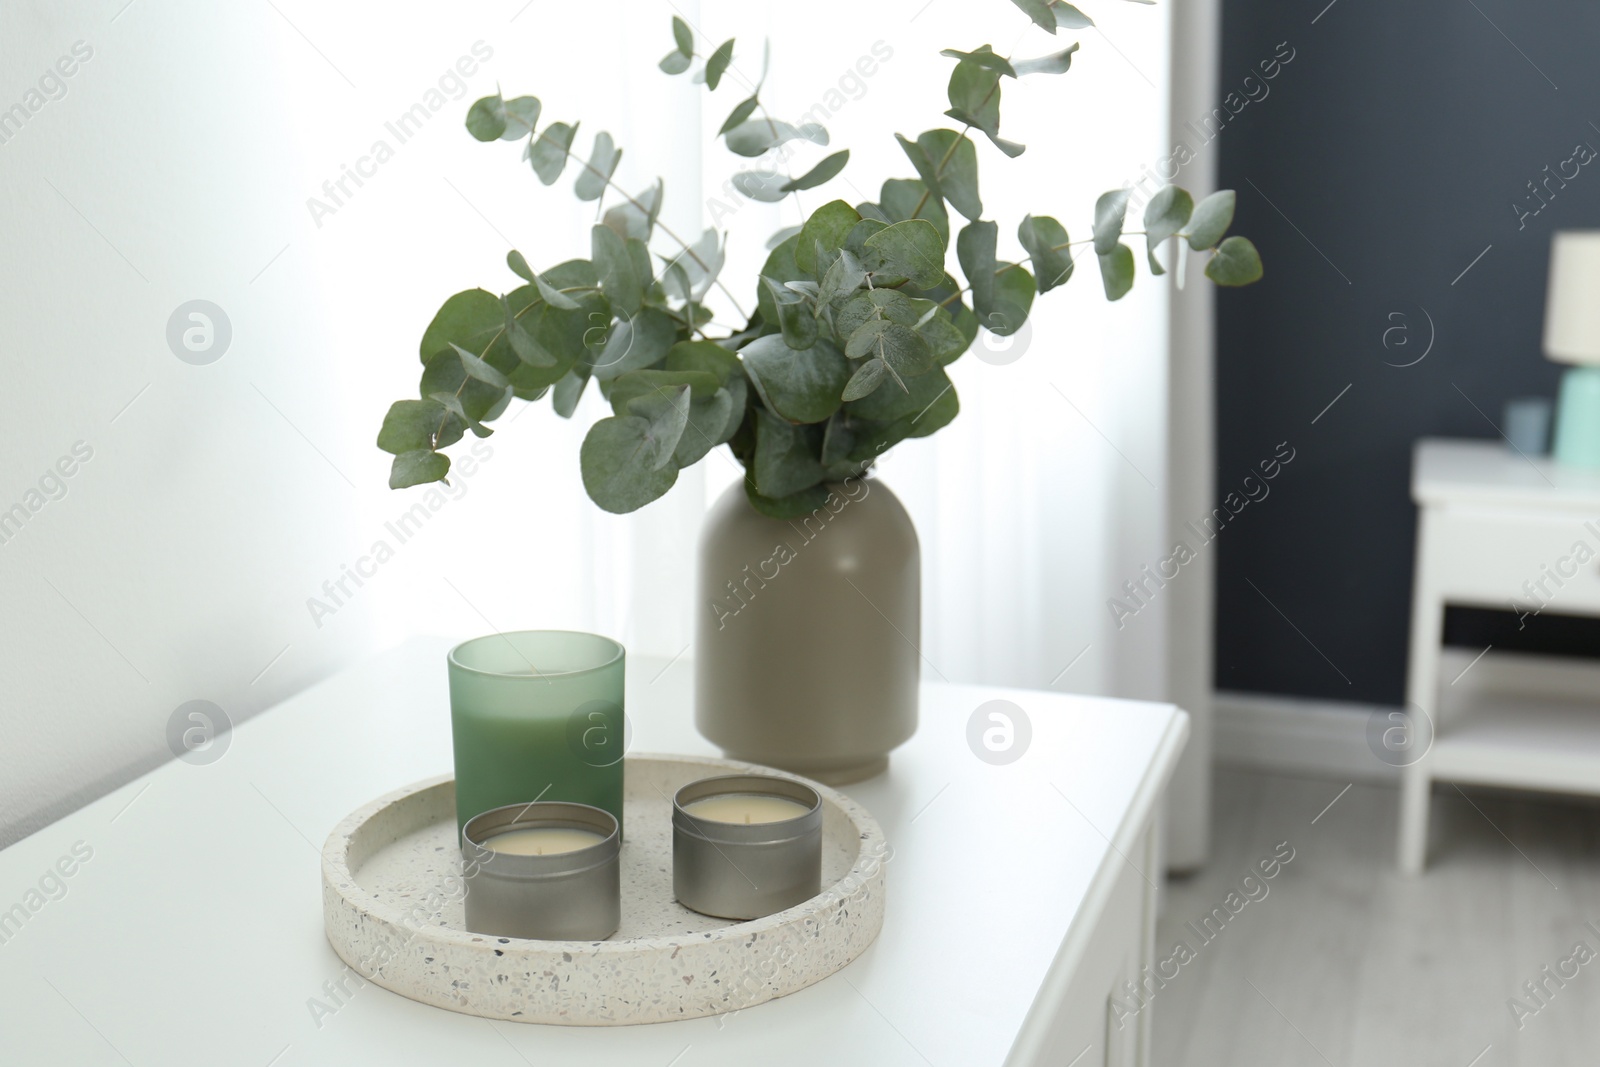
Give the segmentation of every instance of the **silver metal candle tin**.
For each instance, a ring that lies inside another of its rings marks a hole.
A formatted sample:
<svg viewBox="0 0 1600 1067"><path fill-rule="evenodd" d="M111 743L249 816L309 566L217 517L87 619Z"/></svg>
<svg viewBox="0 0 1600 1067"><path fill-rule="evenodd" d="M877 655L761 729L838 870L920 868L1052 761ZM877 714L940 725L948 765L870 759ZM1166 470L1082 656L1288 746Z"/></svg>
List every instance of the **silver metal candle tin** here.
<svg viewBox="0 0 1600 1067"><path fill-rule="evenodd" d="M506 937L547 940L602 940L614 934L620 923L620 836L617 818L600 808L568 801L505 805L479 814L466 822L462 832L466 925L470 932ZM527 856L496 852L481 845L487 839L506 830L553 827L589 830L603 835L600 843L565 853Z"/></svg>
<svg viewBox="0 0 1600 1067"><path fill-rule="evenodd" d="M726 775L699 780L678 790L673 802L674 889L677 900L690 909L710 916L744 920L762 917L796 905L821 893L821 853L822 821L821 798L815 790L796 781L763 775ZM793 800L809 807L806 813L787 820L754 824L737 824L700 819L688 813L684 807L698 800L727 793L763 794Z"/></svg>

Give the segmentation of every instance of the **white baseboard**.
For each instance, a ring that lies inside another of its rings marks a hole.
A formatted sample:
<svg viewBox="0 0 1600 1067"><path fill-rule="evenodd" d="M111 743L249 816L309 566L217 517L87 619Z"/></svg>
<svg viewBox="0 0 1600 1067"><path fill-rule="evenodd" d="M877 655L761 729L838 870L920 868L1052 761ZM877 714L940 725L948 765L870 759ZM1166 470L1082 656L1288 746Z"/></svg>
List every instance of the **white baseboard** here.
<svg viewBox="0 0 1600 1067"><path fill-rule="evenodd" d="M1274 773L1389 783L1397 782L1399 771L1376 758L1365 739L1369 717L1384 718L1399 707L1312 700L1301 697L1217 692L1214 705L1214 758L1217 763L1240 765Z"/></svg>
<svg viewBox="0 0 1600 1067"><path fill-rule="evenodd" d="M1372 782L1395 783L1399 772L1376 757L1367 740L1369 719L1385 725L1389 714L1403 710L1398 706L1315 700L1292 696L1218 691L1214 703L1214 760L1218 763L1240 765L1267 772ZM1444 719L1458 700L1489 693L1555 698L1593 698L1600 693L1600 665L1596 661L1490 651L1480 657L1467 650L1448 648L1441 655L1439 716Z"/></svg>

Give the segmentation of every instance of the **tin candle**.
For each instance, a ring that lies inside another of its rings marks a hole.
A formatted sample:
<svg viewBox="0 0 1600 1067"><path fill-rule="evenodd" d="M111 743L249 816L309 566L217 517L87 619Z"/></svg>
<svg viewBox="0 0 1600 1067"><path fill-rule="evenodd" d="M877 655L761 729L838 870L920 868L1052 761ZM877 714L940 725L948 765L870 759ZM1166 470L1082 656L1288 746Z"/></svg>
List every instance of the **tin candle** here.
<svg viewBox="0 0 1600 1067"><path fill-rule="evenodd" d="M814 789L794 780L764 775L728 775L699 780L679 789L673 802L674 890L679 903L702 914L731 919L754 919L789 908L821 892L821 798Z"/></svg>
<svg viewBox="0 0 1600 1067"><path fill-rule="evenodd" d="M497 936L547 940L604 940L616 931L620 923L620 827L615 817L601 808L569 802L539 802L501 806L470 818L463 829L461 848L464 868L466 924L469 931Z"/></svg>

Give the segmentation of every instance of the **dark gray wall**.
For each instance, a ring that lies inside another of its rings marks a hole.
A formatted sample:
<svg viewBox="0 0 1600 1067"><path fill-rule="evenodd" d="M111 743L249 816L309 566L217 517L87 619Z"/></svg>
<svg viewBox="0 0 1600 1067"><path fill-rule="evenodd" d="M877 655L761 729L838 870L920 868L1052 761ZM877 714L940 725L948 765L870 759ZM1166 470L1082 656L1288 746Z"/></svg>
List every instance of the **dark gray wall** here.
<svg viewBox="0 0 1600 1067"><path fill-rule="evenodd" d="M1600 148L1600 47L1600 5L1584 0L1531 3L1508 0L1335 0L1225 0L1221 100L1231 91L1245 97L1245 78L1288 43L1295 56L1225 127L1208 151L1219 150L1220 184L1240 191L1236 230L1255 239L1267 266L1261 284L1218 294L1218 493L1227 493L1287 439L1297 455L1270 484L1270 496L1246 506L1218 537L1216 675L1218 688L1392 703L1402 702L1415 522L1408 484L1412 443L1424 435L1494 437L1508 397L1554 394L1560 368L1542 359L1540 342L1549 235L1555 228L1600 227L1600 158L1589 163L1536 214L1520 220L1513 206L1538 207L1527 186L1556 171L1579 143ZM1568 651L1600 648L1593 629L1548 615L1529 628ZM1502 621L1487 613L1458 613L1448 623L1451 640L1480 646L1505 633ZM1431 352L1413 367L1394 367L1421 356L1430 332L1424 308L1436 334Z"/></svg>

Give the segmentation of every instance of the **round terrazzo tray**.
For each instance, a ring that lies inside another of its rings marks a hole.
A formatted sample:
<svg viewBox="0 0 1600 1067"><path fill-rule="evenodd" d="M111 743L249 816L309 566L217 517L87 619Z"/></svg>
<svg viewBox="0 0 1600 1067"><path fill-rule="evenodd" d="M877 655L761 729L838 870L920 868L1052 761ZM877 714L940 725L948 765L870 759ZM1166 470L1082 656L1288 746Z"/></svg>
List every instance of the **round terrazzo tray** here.
<svg viewBox="0 0 1600 1067"><path fill-rule="evenodd" d="M599 1026L658 1022L707 1016L745 1008L805 988L847 965L875 939L883 922L886 846L879 825L860 805L819 783L744 763L688 756L629 755L626 762L621 927L608 941L584 942L509 939L466 932L452 777L436 777L383 796L351 814L332 831L322 851L325 934L338 955L365 978L413 1000L473 1015L525 1022ZM673 898L670 798L680 786L704 777L752 771L794 778L816 789L823 799L823 893L797 906L760 919L740 922L711 918L686 909Z"/></svg>

